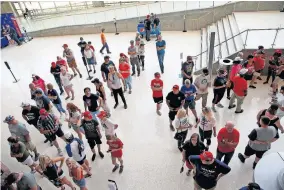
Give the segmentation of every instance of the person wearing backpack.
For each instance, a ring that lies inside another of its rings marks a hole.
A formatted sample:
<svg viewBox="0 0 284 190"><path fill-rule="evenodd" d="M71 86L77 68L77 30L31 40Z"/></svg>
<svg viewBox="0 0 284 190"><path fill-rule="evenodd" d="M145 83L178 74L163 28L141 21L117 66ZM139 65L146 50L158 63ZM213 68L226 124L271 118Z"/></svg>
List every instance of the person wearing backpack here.
<svg viewBox="0 0 284 190"><path fill-rule="evenodd" d="M67 132L66 132L64 136L65 136L67 143L66 147L65 148L67 153L69 157L71 157L78 163L83 167L87 174L86 173L85 177L89 177L92 175L90 171L91 169L88 161L86 158L85 147L82 141L78 138L74 138L73 134L69 131Z"/></svg>
<svg viewBox="0 0 284 190"><path fill-rule="evenodd" d="M92 112L87 111L83 113L83 118L81 123L81 127L84 129L86 138L88 141L88 143L93 153L92 160L93 161L94 161L96 157L96 152L95 147L97 144L98 152L101 158L104 158L104 154L101 151L101 147L100 145L102 144L101 140L102 136L99 129L99 124L93 117L91 113Z"/></svg>

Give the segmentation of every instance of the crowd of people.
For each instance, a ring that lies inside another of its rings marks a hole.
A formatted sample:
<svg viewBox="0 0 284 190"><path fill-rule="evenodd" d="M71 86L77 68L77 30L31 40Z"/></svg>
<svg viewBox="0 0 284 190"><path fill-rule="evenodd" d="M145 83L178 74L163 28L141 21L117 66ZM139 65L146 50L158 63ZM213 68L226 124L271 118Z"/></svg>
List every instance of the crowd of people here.
<svg viewBox="0 0 284 190"><path fill-rule="evenodd" d="M51 83L46 84L44 80L36 74L32 76L33 80L29 85L31 95L31 99L35 101L35 106L27 102L22 102L22 117L29 125L33 125L39 133L44 135L44 144L48 142L58 150L58 157L53 158L39 153L25 124L10 114L4 121L8 126L11 135L7 140L10 145L10 155L22 164L30 167L31 173L21 172L12 172L5 179L6 188L10 188L15 183L18 189L28 189L32 190L41 189L35 180L33 173L37 172L46 178L57 187L63 189L68 186L72 189L76 189L72 182L67 179L62 168L63 164L67 165L69 175L81 190L87 190L87 178L92 176L92 168L86 156L86 147L83 141L85 137L92 152L91 160L95 161L97 153L102 160L105 156L100 144L105 143L109 146L108 152L111 156L113 167L112 172L118 171L121 175L124 169L123 154L123 143L116 133L118 126L113 120L106 96L106 85L115 101L114 110L119 106L118 94L124 105L124 109L128 108L124 93L132 94L132 76L138 76L146 69L145 56L145 44L137 35L135 40L131 40L127 55L120 53L118 69L107 54L100 68L103 81L96 77L92 82L95 86L96 92L92 92L90 87L84 88L82 99L84 103L84 112L71 101L75 99L72 79L78 75L82 77L72 50L64 43L63 48L63 56L66 60L58 56L56 62L52 62L50 70L58 86L60 93L55 89ZM230 101L228 109L236 108L235 114L243 113L242 104L248 92L248 80L251 80L249 87L253 89L257 80L261 80L260 76L265 64L266 55L261 45L258 50L244 61L241 53L234 60L230 71L220 67L212 84L214 97L211 106L206 105L211 84L208 68L203 68L202 74L193 79L193 71L194 63L191 56L187 57L181 68L183 78L181 87L177 84L173 85L172 91L167 94L165 99L169 110L168 114L170 129L176 132L173 138L177 140L177 147L181 153L183 163L188 168L187 175L193 173L194 185L194 190L207 189L214 190L219 179L229 173L231 169L229 165L239 141L240 134L233 121L227 121L224 127L217 131L216 120L213 114L220 108L224 108L221 102L227 90L227 97ZM271 83L273 100L269 108L260 111L257 115L258 126L248 135L248 143L243 153L238 153L239 160L243 163L251 156L255 154L255 160L252 167L254 169L264 153L271 148L271 144L280 137L278 130L284 133L280 120L284 114L284 86L281 87L280 93L278 93L278 83L283 80L284 71L281 59L281 51L277 50L269 60L269 74L265 83L267 84L271 75L272 79ZM165 53L166 43L159 34L156 44L158 59L161 72L154 72L154 79L150 82L153 100L156 105L156 112L158 116L162 115L161 109L164 98L162 75L164 71L163 61ZM89 72L97 73L95 68L97 64L94 48L90 42L86 43L81 37L78 46L89 67ZM102 45L101 54L105 47L109 55L110 53L103 28L101 37ZM70 130L63 132L62 127L63 123L59 120L64 116ZM188 133L193 127L198 128L199 132L191 134L189 140L186 141ZM66 92L65 101L69 100L65 109L62 105L61 96ZM213 150L209 147L214 139L218 144L217 149ZM202 107L200 112L195 107L200 98ZM58 140L66 142L66 147L60 147ZM190 122L190 110L195 119L195 123ZM247 187L253 186L256 190L257 184L250 183ZM59 112L60 117L54 112L53 107ZM68 158L66 159L63 152L67 152ZM216 159L213 155L212 151L216 151ZM106 138L106 143L102 139L103 134ZM73 74L68 73L71 68ZM234 104L237 99L237 105Z"/></svg>

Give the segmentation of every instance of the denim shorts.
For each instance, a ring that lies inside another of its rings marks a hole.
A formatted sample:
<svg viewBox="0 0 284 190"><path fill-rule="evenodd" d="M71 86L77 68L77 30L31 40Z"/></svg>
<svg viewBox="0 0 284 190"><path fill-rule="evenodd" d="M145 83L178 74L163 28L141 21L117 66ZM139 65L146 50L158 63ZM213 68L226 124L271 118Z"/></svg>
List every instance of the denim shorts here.
<svg viewBox="0 0 284 190"><path fill-rule="evenodd" d="M77 180L73 178L74 183L77 185L81 188L81 187L85 187L86 185L86 183L85 178L81 179L82 180Z"/></svg>

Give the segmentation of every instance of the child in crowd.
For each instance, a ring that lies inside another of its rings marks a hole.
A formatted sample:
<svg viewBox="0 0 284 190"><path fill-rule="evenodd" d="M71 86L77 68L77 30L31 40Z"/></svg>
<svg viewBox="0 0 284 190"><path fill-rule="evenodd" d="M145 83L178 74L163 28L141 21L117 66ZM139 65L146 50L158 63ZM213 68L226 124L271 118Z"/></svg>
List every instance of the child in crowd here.
<svg viewBox="0 0 284 190"><path fill-rule="evenodd" d="M73 75L72 75L66 71L67 70L63 67L61 67L61 75L60 73L61 84L63 85L64 89L67 94L67 97L64 99L66 100L70 98L70 91L72 95L71 101L72 100L74 100L74 94L73 85L70 81L73 79Z"/></svg>
<svg viewBox="0 0 284 190"><path fill-rule="evenodd" d="M109 144L109 149L110 150L106 151L111 153L112 162L114 166L112 172L115 172L119 167L119 173L122 173L124 167L122 158L123 152L122 153L123 145L123 144L121 140L115 136L114 135L112 136L108 135L109 136L106 136L108 146ZM120 163L120 168L116 161L118 159Z"/></svg>
<svg viewBox="0 0 284 190"><path fill-rule="evenodd" d="M73 180L73 181L80 189L81 190L88 190L86 186L86 182L85 177L83 173L83 169L81 165L80 167L75 161L70 158L67 158L66 160L66 164L69 170L69 175Z"/></svg>
<svg viewBox="0 0 284 190"><path fill-rule="evenodd" d="M144 49L145 45L144 41L141 41L138 47L138 57L139 61L142 66L142 71L144 71L144 67L145 53L145 47Z"/></svg>
<svg viewBox="0 0 284 190"><path fill-rule="evenodd" d="M67 107L66 105L67 110L69 113L69 118L65 118L67 119L64 121L68 122L68 126L71 128L72 127L74 131L78 134L78 138L79 137L81 141L82 139L82 132L84 135L84 131L80 129L81 121L81 111L77 106L72 103L67 103Z"/></svg>

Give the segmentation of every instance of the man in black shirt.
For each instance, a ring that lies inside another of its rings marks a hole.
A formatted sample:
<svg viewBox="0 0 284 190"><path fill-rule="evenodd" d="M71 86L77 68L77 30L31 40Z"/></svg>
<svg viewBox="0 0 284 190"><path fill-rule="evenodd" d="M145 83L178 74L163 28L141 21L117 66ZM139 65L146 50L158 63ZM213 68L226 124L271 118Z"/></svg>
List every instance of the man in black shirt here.
<svg viewBox="0 0 284 190"><path fill-rule="evenodd" d="M170 124L170 128L173 132L175 130L172 124L172 123L175 118L176 113L177 115L177 111L183 107L185 100L185 95L179 90L179 86L178 85L174 85L173 87L173 91L169 92L166 98L167 101L166 102L169 108L169 114Z"/></svg>
<svg viewBox="0 0 284 190"><path fill-rule="evenodd" d="M61 96L64 92L63 88L62 87L60 76L60 71L61 73L60 67L58 64L57 66L55 62L53 62L51 63L51 67L50 71L52 75L53 74L54 77L56 82L57 83L60 90L60 94Z"/></svg>
<svg viewBox="0 0 284 190"><path fill-rule="evenodd" d="M83 39L83 37L80 37L80 42L77 44L80 48L81 46L81 53L83 57L84 55L84 51L85 47L87 44Z"/></svg>
<svg viewBox="0 0 284 190"><path fill-rule="evenodd" d="M91 89L88 87L87 86L84 90L85 95L83 97L84 104L85 110L86 112L88 107L88 111L90 111L92 115L93 119L95 119L97 121L99 120L96 118L96 114L97 115L102 104L102 98L95 94L93 94L91 93ZM99 106L98 104L99 101Z"/></svg>
<svg viewBox="0 0 284 190"><path fill-rule="evenodd" d="M146 33L146 40L149 41L150 41L151 26L151 24L150 15L147 15L146 19L144 21L144 25Z"/></svg>
<svg viewBox="0 0 284 190"><path fill-rule="evenodd" d="M191 56L187 56L187 61L182 64L182 68L181 69L183 77L183 83L181 84L184 84L184 82L187 78L188 79L192 82L190 83L193 84L193 79L192 75L194 64L192 60L192 57Z"/></svg>

